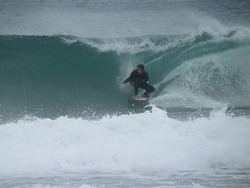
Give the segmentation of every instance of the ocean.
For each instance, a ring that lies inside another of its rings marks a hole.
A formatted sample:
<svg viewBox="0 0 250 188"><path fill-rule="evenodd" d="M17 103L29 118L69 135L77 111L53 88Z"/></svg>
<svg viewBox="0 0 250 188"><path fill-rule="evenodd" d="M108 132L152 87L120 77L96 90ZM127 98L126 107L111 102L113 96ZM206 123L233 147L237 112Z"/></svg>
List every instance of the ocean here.
<svg viewBox="0 0 250 188"><path fill-rule="evenodd" d="M132 188L166 187L183 188L212 188L219 187L250 188L250 2L246 0L224 0L220 1L192 0L58 0L51 1L42 0L0 0L0 182L0 187L7 188ZM152 95L153 99L147 102L140 102L129 100L134 94L134 89L129 84L120 85L139 64L143 64L149 75L149 83L157 89Z"/></svg>

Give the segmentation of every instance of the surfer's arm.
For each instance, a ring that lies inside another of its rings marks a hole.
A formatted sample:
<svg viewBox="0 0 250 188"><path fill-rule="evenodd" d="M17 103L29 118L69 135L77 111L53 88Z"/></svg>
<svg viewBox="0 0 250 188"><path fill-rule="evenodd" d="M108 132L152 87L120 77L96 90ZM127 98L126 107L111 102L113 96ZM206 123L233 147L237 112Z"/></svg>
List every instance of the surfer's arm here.
<svg viewBox="0 0 250 188"><path fill-rule="evenodd" d="M122 84L124 84L128 82L133 81L135 76L134 71L133 71L127 79L122 82Z"/></svg>
<svg viewBox="0 0 250 188"><path fill-rule="evenodd" d="M128 78L121 83L124 84L130 81L130 77Z"/></svg>

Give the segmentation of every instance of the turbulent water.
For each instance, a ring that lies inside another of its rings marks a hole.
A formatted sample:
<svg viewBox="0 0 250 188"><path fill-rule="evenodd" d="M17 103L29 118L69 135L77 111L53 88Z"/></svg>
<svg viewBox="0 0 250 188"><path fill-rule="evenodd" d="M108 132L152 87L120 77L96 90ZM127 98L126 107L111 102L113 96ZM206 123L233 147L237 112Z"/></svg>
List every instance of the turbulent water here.
<svg viewBox="0 0 250 188"><path fill-rule="evenodd" d="M0 166L0 187L139 187L250 187L250 22L250 3L244 0L238 1L231 0L225 1L107 1L24 1L0 1ZM153 99L149 102L144 103L128 100L133 94L133 87L119 84L126 79L137 64L143 64L150 77L149 82L157 89L152 95Z"/></svg>

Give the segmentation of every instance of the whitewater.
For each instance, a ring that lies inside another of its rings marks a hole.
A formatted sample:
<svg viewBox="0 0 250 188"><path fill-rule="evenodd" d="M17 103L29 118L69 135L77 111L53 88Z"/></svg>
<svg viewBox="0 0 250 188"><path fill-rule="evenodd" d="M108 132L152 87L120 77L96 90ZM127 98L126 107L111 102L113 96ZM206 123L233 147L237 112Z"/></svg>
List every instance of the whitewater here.
<svg viewBox="0 0 250 188"><path fill-rule="evenodd" d="M213 112L209 118L200 118L183 122L169 118L165 112L157 108L153 108L152 112L147 112L140 114L105 117L96 121L90 121L82 119L71 119L63 116L55 120L48 119L24 120L17 123L8 123L0 127L1 137L1 171L1 186L12 187L85 187L84 183L90 187L143 187L147 185L154 187L160 186L189 187L224 186L235 187L248 185L250 158L249 135L250 129L249 124L250 120L244 117L235 117L227 116L223 111ZM60 178L65 179L63 184L58 182Z"/></svg>
<svg viewBox="0 0 250 188"><path fill-rule="evenodd" d="M155 187L197 188L210 187L250 187L250 33L250 5L247 0L209 1L174 1L170 0L116 1L103 0L55 1L1 0L0 6L0 187L24 188L80 188ZM142 103L128 100L133 94L133 88L128 85L119 85L137 65L143 63L150 77L149 82L156 88L151 101Z"/></svg>

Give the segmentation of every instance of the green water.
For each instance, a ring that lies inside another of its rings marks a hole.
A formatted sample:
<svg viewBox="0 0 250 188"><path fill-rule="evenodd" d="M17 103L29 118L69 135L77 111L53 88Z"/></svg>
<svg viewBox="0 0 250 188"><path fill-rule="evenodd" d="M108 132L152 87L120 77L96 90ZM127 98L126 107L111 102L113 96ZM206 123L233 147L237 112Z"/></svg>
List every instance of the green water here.
<svg viewBox="0 0 250 188"><path fill-rule="evenodd" d="M150 76L150 83L156 87L156 92L152 95L156 99L179 87L187 89L192 93L202 95L223 103L229 103L229 106L248 106L249 104L239 102L239 98L245 100L249 95L249 89L246 82L250 79L241 73L246 67L239 65L238 71L228 71L228 66L221 66L219 61L211 59L207 61L206 57L214 57L233 50L235 54L239 48L249 49L249 42L231 39L236 31L218 41L211 34L205 33L192 37L177 35L162 36L158 35L139 37L111 39L78 38L73 36L0 36L0 83L1 87L0 96L0 112L2 121L14 120L25 117L55 118L62 116L96 118L106 115L119 114L144 111L144 105L131 106L127 99L133 95L133 87L120 88L118 83L125 79L137 64L143 63ZM162 108L168 108L172 100L167 98L164 103L152 100L152 103ZM205 106L194 106L188 104L176 103L175 108L190 108L199 109ZM180 73L166 79L171 74L182 67L191 67L184 74ZM113 47L116 43L128 45L132 48L117 50ZM200 85L198 88L192 81L194 74ZM199 67L187 62L195 61L200 58ZM109 49L102 50L103 45L109 45ZM231 65L235 64L232 59ZM232 70L236 69L232 66Z"/></svg>

